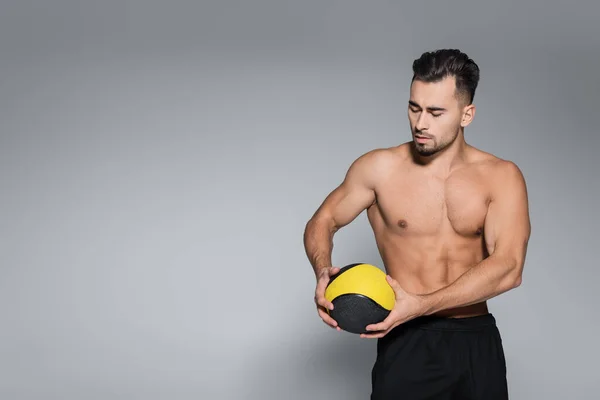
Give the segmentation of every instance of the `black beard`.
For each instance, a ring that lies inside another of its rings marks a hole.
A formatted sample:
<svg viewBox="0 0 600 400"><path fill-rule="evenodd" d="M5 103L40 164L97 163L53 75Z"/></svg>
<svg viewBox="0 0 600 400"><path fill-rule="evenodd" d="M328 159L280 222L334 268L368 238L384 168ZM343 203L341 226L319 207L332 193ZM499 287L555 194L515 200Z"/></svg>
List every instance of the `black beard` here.
<svg viewBox="0 0 600 400"><path fill-rule="evenodd" d="M415 149L419 155L424 156L430 156L438 152L439 149L435 148L436 147L430 148L426 148L421 146L417 143L415 143Z"/></svg>

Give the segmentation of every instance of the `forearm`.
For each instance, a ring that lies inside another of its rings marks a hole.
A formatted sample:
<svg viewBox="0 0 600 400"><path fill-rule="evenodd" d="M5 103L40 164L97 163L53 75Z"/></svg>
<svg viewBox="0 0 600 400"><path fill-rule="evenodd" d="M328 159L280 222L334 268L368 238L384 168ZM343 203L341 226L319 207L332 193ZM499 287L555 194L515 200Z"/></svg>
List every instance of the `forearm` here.
<svg viewBox="0 0 600 400"><path fill-rule="evenodd" d="M306 225L304 233L304 245L306 254L311 264L316 276L324 268L328 268L332 266L333 237L335 229L331 221L324 218L313 218Z"/></svg>
<svg viewBox="0 0 600 400"><path fill-rule="evenodd" d="M462 275L450 285L431 293L422 296L425 304L424 315L430 315L442 310L466 306L486 301L520 285L521 279L521 264L513 258L507 258L490 256Z"/></svg>

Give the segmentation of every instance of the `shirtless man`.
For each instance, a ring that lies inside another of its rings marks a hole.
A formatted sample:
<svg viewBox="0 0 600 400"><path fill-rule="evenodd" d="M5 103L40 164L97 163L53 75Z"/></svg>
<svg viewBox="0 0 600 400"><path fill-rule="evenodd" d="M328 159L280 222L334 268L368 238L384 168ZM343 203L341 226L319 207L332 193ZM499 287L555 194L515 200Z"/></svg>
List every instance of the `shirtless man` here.
<svg viewBox="0 0 600 400"><path fill-rule="evenodd" d="M514 163L475 148L465 143L464 130L473 120L475 113L473 98L479 79L479 68L468 56L457 50L440 50L425 53L414 62L408 109L412 140L396 147L372 150L359 157L351 164L342 183L329 194L306 225L304 236L305 249L317 279L315 298L319 315L325 323L340 330L326 311L334 306L323 297L329 277L340 270L331 263L334 234L366 210L388 277L388 281L396 293L396 305L384 322L367 327L371 332L360 337L377 338L377 356L372 371L372 399L478 399L492 400L508 398L505 357L495 318L488 310L486 301L520 285L530 232L527 190L522 173Z"/></svg>

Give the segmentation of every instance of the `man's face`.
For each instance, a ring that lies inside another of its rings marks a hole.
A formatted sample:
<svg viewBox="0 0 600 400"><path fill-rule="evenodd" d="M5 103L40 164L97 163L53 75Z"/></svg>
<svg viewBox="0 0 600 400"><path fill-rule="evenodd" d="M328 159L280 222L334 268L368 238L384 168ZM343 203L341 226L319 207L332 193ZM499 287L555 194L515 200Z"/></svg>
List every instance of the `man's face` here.
<svg viewBox="0 0 600 400"><path fill-rule="evenodd" d="M465 104L456 97L455 77L447 77L441 81L433 83L428 83L416 80L412 83L408 108L408 115L415 147L419 154L428 156L436 153L450 145L455 139L460 131L461 125L465 127Z"/></svg>

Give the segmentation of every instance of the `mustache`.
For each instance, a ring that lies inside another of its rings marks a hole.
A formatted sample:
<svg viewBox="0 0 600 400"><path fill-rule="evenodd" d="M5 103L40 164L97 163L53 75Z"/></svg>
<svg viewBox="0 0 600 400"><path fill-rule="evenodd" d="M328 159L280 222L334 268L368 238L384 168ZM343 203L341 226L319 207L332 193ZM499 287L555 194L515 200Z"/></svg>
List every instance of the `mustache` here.
<svg viewBox="0 0 600 400"><path fill-rule="evenodd" d="M416 136L422 137L430 139L434 138L433 137L429 135L425 134L423 134L423 133L419 131L415 131L414 134Z"/></svg>

